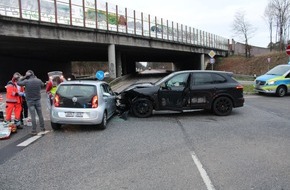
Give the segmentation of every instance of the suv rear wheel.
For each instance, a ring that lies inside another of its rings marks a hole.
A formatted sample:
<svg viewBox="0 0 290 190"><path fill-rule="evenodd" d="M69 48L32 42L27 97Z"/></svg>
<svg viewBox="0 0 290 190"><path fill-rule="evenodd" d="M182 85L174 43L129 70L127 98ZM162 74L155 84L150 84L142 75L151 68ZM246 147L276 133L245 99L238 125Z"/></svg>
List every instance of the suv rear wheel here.
<svg viewBox="0 0 290 190"><path fill-rule="evenodd" d="M150 116L151 115L153 110L153 106L151 101L145 98L139 98L133 103L132 110L133 114L137 117L141 118L145 118Z"/></svg>
<svg viewBox="0 0 290 190"><path fill-rule="evenodd" d="M226 116L230 114L232 110L233 106L233 104L230 98L223 96L225 97L219 97L214 101L212 109L215 114L221 116Z"/></svg>

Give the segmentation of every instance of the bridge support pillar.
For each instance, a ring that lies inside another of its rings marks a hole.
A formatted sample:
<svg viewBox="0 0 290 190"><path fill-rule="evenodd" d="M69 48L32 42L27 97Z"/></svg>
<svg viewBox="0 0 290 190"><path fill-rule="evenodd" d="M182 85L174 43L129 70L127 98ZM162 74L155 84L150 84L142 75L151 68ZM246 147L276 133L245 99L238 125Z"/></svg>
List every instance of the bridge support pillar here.
<svg viewBox="0 0 290 190"><path fill-rule="evenodd" d="M115 78L117 77L116 70L116 61L115 46L116 45L112 44L108 46L108 58L109 70L110 78Z"/></svg>
<svg viewBox="0 0 290 190"><path fill-rule="evenodd" d="M122 76L123 71L122 70L122 57L121 52L117 52L116 56L117 55L116 61L117 67L116 65L117 72L116 76L118 77Z"/></svg>
<svg viewBox="0 0 290 190"><path fill-rule="evenodd" d="M200 59L200 68L201 70L205 70L205 55L203 54L201 54Z"/></svg>

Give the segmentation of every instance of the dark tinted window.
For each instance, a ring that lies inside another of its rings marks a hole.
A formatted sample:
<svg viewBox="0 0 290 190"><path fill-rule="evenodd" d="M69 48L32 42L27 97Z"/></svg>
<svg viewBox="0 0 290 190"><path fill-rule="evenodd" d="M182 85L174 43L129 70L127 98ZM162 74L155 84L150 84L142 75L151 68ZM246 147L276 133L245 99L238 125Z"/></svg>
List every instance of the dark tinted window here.
<svg viewBox="0 0 290 190"><path fill-rule="evenodd" d="M192 85L201 85L212 84L214 83L214 79L213 81L211 73L193 73L192 81Z"/></svg>
<svg viewBox="0 0 290 190"><path fill-rule="evenodd" d="M225 83L227 81L226 78L225 78L222 76L218 74L213 73L212 75L213 83L216 83L214 84L219 83Z"/></svg>

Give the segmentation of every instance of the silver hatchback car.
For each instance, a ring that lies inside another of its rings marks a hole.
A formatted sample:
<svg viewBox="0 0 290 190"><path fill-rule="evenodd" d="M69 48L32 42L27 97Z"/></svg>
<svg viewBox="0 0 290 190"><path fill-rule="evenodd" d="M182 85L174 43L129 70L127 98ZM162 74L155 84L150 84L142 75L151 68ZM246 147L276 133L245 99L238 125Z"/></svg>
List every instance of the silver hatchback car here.
<svg viewBox="0 0 290 190"><path fill-rule="evenodd" d="M51 125L54 130L60 129L61 125L67 124L80 125L96 125L101 129L105 129L107 125L107 120L115 114L116 108L116 98L115 94L111 89L108 83L104 81L84 80L77 80L73 81L66 81L61 83L58 87L55 95L53 100L53 104L51 108L50 115Z"/></svg>

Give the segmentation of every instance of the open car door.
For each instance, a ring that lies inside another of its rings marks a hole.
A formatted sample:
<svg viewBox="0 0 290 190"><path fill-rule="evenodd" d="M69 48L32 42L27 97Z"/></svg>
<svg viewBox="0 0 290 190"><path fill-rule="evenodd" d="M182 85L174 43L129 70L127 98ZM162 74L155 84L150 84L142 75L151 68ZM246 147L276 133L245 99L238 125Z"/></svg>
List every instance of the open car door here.
<svg viewBox="0 0 290 190"><path fill-rule="evenodd" d="M161 110L181 110L186 104L187 103L186 98L188 96L189 90L189 73L182 73L178 75L177 75L162 83L158 92L158 96L159 106Z"/></svg>

